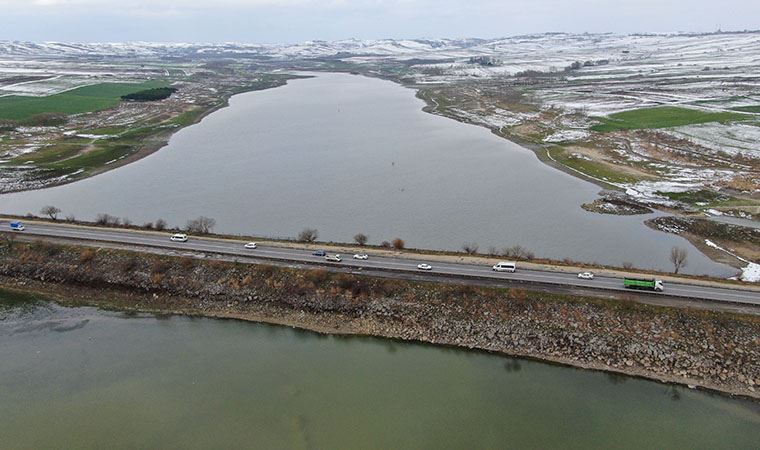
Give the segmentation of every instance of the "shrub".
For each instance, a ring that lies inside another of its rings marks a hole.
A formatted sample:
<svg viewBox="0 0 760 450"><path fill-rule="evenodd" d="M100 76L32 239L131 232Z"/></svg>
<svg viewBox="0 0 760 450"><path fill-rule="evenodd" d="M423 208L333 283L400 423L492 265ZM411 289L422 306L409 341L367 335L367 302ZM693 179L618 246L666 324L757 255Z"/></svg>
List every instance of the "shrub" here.
<svg viewBox="0 0 760 450"><path fill-rule="evenodd" d="M0 119L0 132L13 131L18 125L18 123L14 121L6 119Z"/></svg>
<svg viewBox="0 0 760 450"><path fill-rule="evenodd" d="M299 233L298 237L298 241L303 242L311 243L315 242L318 238L318 230L311 228L305 228Z"/></svg>
<svg viewBox="0 0 760 450"><path fill-rule="evenodd" d="M392 242L393 249L402 250L405 248L405 241L400 238L395 238Z"/></svg>
<svg viewBox="0 0 760 450"><path fill-rule="evenodd" d="M153 222L145 222L147 223L143 224L143 228L150 230L154 228Z"/></svg>
<svg viewBox="0 0 760 450"><path fill-rule="evenodd" d="M84 249L80 254L80 262L84 263L88 263L92 261L95 257L97 252L93 249Z"/></svg>
<svg viewBox="0 0 760 450"><path fill-rule="evenodd" d="M39 241L33 244L32 249L36 251L49 257L53 257L61 252L61 248L59 246L43 241Z"/></svg>
<svg viewBox="0 0 760 450"><path fill-rule="evenodd" d="M522 304L527 300L527 293L526 289L513 287L509 289L509 297L516 302Z"/></svg>
<svg viewBox="0 0 760 450"><path fill-rule="evenodd" d="M258 265L253 267L253 269L261 278L268 279L274 276L278 269L278 268L272 265Z"/></svg>
<svg viewBox="0 0 760 450"><path fill-rule="evenodd" d="M314 270L310 270L305 273L305 278L311 282L316 286L320 286L329 279L329 272L324 269L318 269Z"/></svg>
<svg viewBox="0 0 760 450"><path fill-rule="evenodd" d="M359 233L354 236L354 240L358 245L363 246L365 245L368 240L368 236L362 233Z"/></svg>
<svg viewBox="0 0 760 450"><path fill-rule="evenodd" d="M166 272L167 272L170 267L170 265L167 261L159 259L153 262L152 267L152 272L155 274L162 274Z"/></svg>
<svg viewBox="0 0 760 450"><path fill-rule="evenodd" d="M511 258L516 259L522 259L529 260L534 258L535 256L532 252L518 245L502 249L502 256Z"/></svg>
<svg viewBox="0 0 760 450"><path fill-rule="evenodd" d="M348 274L341 273L337 277L337 285L342 289L347 290L353 287L355 282L355 278Z"/></svg>
<svg viewBox="0 0 760 450"><path fill-rule="evenodd" d="M155 229L159 231L162 231L166 229L167 227L167 222L163 219L158 219L155 223Z"/></svg>
<svg viewBox="0 0 760 450"><path fill-rule="evenodd" d="M380 243L380 247L385 248L389 248L391 247L391 243L388 241L383 241Z"/></svg>
<svg viewBox="0 0 760 450"><path fill-rule="evenodd" d="M214 227L216 223L215 219L208 217L204 216L200 216L196 219L187 221L187 231L189 232L201 234L209 234Z"/></svg>
<svg viewBox="0 0 760 450"><path fill-rule="evenodd" d="M115 226L119 224L120 220L119 218L106 213L102 213L97 215L96 219L96 223L100 225L111 226Z"/></svg>
<svg viewBox="0 0 760 450"><path fill-rule="evenodd" d="M139 265L139 259L135 257L130 257L126 259L125 259L122 266L122 269L124 273L129 273L135 271Z"/></svg>
<svg viewBox="0 0 760 450"><path fill-rule="evenodd" d="M151 277L151 281L154 285L158 285L162 282L164 278L164 274L162 273L153 273Z"/></svg>
<svg viewBox="0 0 760 450"><path fill-rule="evenodd" d="M58 126L62 125L66 123L67 118L65 114L57 113L42 113L33 116L22 122L26 126Z"/></svg>
<svg viewBox="0 0 760 450"><path fill-rule="evenodd" d="M462 250L466 253L470 255L472 255L477 254L479 247L476 243L466 243L462 245Z"/></svg>

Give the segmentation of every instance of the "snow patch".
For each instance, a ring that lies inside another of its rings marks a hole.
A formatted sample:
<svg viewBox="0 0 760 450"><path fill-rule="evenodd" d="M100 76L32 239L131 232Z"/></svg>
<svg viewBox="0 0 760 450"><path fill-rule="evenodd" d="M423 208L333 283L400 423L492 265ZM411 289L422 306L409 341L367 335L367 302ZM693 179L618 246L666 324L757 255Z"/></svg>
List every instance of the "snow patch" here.
<svg viewBox="0 0 760 450"><path fill-rule="evenodd" d="M578 130L572 129L570 130L564 130L558 131L548 136L544 140L544 142L551 143L556 143L572 141L578 141L584 139L589 136L589 132L585 130Z"/></svg>
<svg viewBox="0 0 760 450"><path fill-rule="evenodd" d="M755 263L738 256L732 252L721 247L708 239L705 239L705 244L710 247L724 252L734 257L743 262L747 263L747 266L741 269L742 273L740 277L741 280L747 282L760 282L760 264Z"/></svg>

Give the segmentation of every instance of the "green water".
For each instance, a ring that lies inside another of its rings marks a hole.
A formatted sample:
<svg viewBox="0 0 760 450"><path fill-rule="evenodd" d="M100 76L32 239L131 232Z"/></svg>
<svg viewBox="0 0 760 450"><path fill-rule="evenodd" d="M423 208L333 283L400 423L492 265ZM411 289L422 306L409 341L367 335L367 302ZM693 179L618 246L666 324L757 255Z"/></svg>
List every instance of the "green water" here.
<svg viewBox="0 0 760 450"><path fill-rule="evenodd" d="M760 407L755 403L635 379L474 352L370 338L328 337L288 328L230 321L103 312L93 308L68 308L0 292L0 448L297 448L342 449L386 448L433 449L514 448L760 448Z"/></svg>

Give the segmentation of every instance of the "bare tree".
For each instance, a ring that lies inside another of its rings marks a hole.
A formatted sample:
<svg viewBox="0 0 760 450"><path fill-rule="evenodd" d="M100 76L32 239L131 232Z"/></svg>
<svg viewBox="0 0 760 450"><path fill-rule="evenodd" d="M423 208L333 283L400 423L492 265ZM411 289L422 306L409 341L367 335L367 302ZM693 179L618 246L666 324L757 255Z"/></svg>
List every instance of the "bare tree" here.
<svg viewBox="0 0 760 450"><path fill-rule="evenodd" d="M511 258L520 259L530 260L535 258L534 253L526 249L519 245L516 245L512 247L507 247L502 250L502 256Z"/></svg>
<svg viewBox="0 0 760 450"><path fill-rule="evenodd" d="M391 247L391 243L387 241L382 241L380 245L380 247L385 248L389 248Z"/></svg>
<svg viewBox="0 0 760 450"><path fill-rule="evenodd" d="M628 270L633 269L634 266L632 262L626 261L627 262L623 262L622 266L623 268Z"/></svg>
<svg viewBox="0 0 760 450"><path fill-rule="evenodd" d="M215 219L209 217L203 216L199 216L198 218L188 221L186 227L188 232L196 233L201 234L209 234L214 227L216 223Z"/></svg>
<svg viewBox="0 0 760 450"><path fill-rule="evenodd" d="M96 219L96 223L100 225L110 226L114 226L119 225L120 221L119 218L106 213L102 213L97 215Z"/></svg>
<svg viewBox="0 0 760 450"><path fill-rule="evenodd" d="M298 241L303 242L311 243L315 242L318 238L318 230L311 228L305 228L298 234Z"/></svg>
<svg viewBox="0 0 760 450"><path fill-rule="evenodd" d="M158 219L155 223L155 229L159 231L162 231L166 229L167 228L167 224L166 220L162 219Z"/></svg>
<svg viewBox="0 0 760 450"><path fill-rule="evenodd" d="M672 247L669 258L674 267L674 273L678 274L680 269L687 265L687 259L688 253L686 248L680 247Z"/></svg>
<svg viewBox="0 0 760 450"><path fill-rule="evenodd" d="M76 221L76 217L72 214L70 214L66 216L65 220L69 222L74 222Z"/></svg>
<svg viewBox="0 0 760 450"><path fill-rule="evenodd" d="M401 250L405 248L405 241L400 238L395 238L392 242L393 249L394 248L398 250Z"/></svg>
<svg viewBox="0 0 760 450"><path fill-rule="evenodd" d="M474 243L466 243L462 245L462 250L466 253L470 255L473 255L477 253L479 248L478 244Z"/></svg>
<svg viewBox="0 0 760 450"><path fill-rule="evenodd" d="M358 245L363 246L365 245L368 240L368 236L362 233L359 233L354 236L354 240Z"/></svg>
<svg viewBox="0 0 760 450"><path fill-rule="evenodd" d="M60 208L50 205L42 207L40 211L41 215L46 215L50 217L50 219L55 220L57 220L57 217L61 210Z"/></svg>
<svg viewBox="0 0 760 450"><path fill-rule="evenodd" d="M132 220L127 217L123 217L122 220L122 224L127 227L132 225Z"/></svg>

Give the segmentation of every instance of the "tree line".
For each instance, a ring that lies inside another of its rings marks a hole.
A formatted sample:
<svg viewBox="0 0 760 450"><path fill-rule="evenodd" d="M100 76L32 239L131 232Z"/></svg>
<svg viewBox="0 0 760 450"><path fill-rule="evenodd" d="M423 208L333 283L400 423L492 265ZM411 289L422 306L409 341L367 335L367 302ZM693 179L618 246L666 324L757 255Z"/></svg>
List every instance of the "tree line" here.
<svg viewBox="0 0 760 450"><path fill-rule="evenodd" d="M536 256L531 252L518 245L511 247L507 247L499 251L494 247L489 248L487 254L491 256L500 256L526 260L532 260ZM202 234L210 234L216 224L216 219L200 215L197 219L188 220L184 229L191 233ZM670 252L669 259L674 269L674 273L678 274L680 270L688 265L688 252L686 248L673 246ZM132 222L127 218L121 218L103 213L97 216L95 222L100 225L111 226L131 226ZM297 241L305 243L313 243L317 242L319 235L318 229L313 228L304 228L297 236ZM47 205L40 210L40 214L48 217L55 222L62 210L54 205ZM391 241L382 241L379 247L400 250L405 249L405 241L400 238L396 238ZM167 222L161 218L154 222L145 223L142 227L148 229L154 229L160 231L167 229ZM461 248L463 252L469 255L479 255L479 246L475 243L464 243ZM357 233L353 239L360 246L365 246L370 238L365 233ZM633 264L625 261L622 268L633 269ZM67 216L66 221L75 222L74 216Z"/></svg>
<svg viewBox="0 0 760 450"><path fill-rule="evenodd" d="M140 102L147 101L156 101L165 99L170 97L173 93L177 92L177 89L172 87L161 87L159 88L152 88L122 96L121 99L127 101L136 101Z"/></svg>

